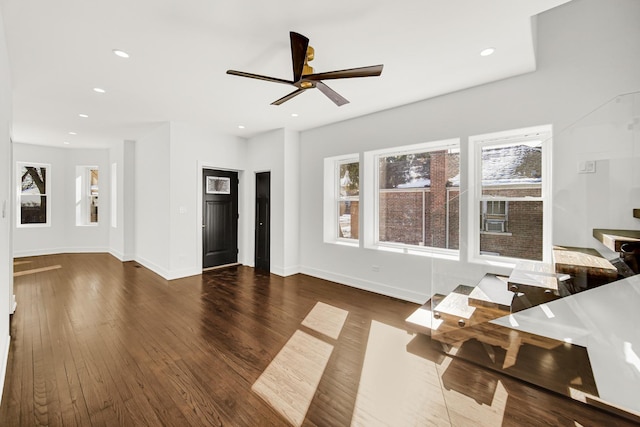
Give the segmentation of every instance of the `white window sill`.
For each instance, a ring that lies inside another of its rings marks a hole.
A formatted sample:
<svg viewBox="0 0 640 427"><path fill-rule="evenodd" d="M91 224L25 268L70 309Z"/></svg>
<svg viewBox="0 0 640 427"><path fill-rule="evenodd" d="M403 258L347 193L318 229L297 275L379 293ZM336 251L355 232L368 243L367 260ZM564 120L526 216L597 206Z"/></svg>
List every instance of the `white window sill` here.
<svg viewBox="0 0 640 427"><path fill-rule="evenodd" d="M353 247L359 247L359 242L358 240L338 239L340 240L325 241L325 243L338 245L342 246Z"/></svg>
<svg viewBox="0 0 640 427"><path fill-rule="evenodd" d="M378 244L366 248L370 249L395 253L400 253L446 260L456 261L460 261L460 255L458 250L444 249L428 247L401 245Z"/></svg>
<svg viewBox="0 0 640 427"><path fill-rule="evenodd" d="M51 224L47 223L41 224L43 223L35 223L33 224L17 224L16 228L36 228L51 227Z"/></svg>
<svg viewBox="0 0 640 427"><path fill-rule="evenodd" d="M488 256L484 257L480 257L476 256L469 259L469 262L475 264L493 267L500 268L511 269L515 268L517 262L526 260L520 260L512 258L504 259L500 259L497 257L492 257Z"/></svg>

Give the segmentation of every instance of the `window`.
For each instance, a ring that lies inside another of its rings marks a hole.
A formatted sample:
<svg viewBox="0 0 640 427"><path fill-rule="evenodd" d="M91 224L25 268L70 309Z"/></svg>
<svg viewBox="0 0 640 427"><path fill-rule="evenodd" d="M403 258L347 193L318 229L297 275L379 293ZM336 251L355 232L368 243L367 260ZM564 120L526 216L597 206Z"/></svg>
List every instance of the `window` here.
<svg viewBox="0 0 640 427"><path fill-rule="evenodd" d="M550 160L550 127L541 127L507 132L470 138L474 154L470 160L470 175L476 190L469 193L473 198L470 204L472 207L471 258L480 259L490 257L504 259L523 259L537 261L546 261L551 252L549 234L550 222L550 177L548 164Z"/></svg>
<svg viewBox="0 0 640 427"><path fill-rule="evenodd" d="M374 246L405 246L445 249L459 249L459 210L460 156L458 139L433 143L420 144L376 152L372 157L376 186L375 199Z"/></svg>
<svg viewBox="0 0 640 427"><path fill-rule="evenodd" d="M360 182L360 162L357 154L326 158L324 165L325 196L324 201L324 242L340 242L348 244L359 244Z"/></svg>
<svg viewBox="0 0 640 427"><path fill-rule="evenodd" d="M76 166L76 226L91 225L97 225L99 221L98 210L99 184L98 186L99 176L99 170L97 166Z"/></svg>
<svg viewBox="0 0 640 427"><path fill-rule="evenodd" d="M117 228L117 163L112 163L111 168L111 213L110 217L111 217L111 228Z"/></svg>
<svg viewBox="0 0 640 427"><path fill-rule="evenodd" d="M338 184L338 204L337 208L338 212L338 238L358 239L359 235L359 225L358 221L359 205L359 161L346 161L337 163L337 168L338 176L336 181Z"/></svg>
<svg viewBox="0 0 640 427"><path fill-rule="evenodd" d="M50 226L50 173L51 169L50 165L33 163L18 162L16 168L18 176L16 180L18 184L17 193L17 227L42 226Z"/></svg>

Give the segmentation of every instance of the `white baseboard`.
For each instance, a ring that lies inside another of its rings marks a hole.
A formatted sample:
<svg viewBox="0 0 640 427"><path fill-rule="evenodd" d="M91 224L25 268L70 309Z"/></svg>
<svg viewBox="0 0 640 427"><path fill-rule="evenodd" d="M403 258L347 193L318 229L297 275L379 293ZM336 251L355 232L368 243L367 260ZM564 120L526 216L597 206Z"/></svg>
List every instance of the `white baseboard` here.
<svg viewBox="0 0 640 427"><path fill-rule="evenodd" d="M122 262L126 262L135 260L135 259L134 255L128 254L123 254L122 252L114 250L115 249L110 249L108 252L113 256Z"/></svg>
<svg viewBox="0 0 640 427"><path fill-rule="evenodd" d="M188 277L202 274L202 268L198 269L199 268L185 268L183 269L170 271L168 277L164 277L168 280L174 280L186 277Z"/></svg>
<svg viewBox="0 0 640 427"><path fill-rule="evenodd" d="M301 271L299 266L285 267L279 266L275 266L271 265L270 268L270 273L283 277L291 276L292 275L297 274Z"/></svg>
<svg viewBox="0 0 640 427"><path fill-rule="evenodd" d="M429 295L395 287L380 283L374 282L332 272L309 267L301 266L300 273L331 281L348 286L384 295L419 304L424 304L430 297Z"/></svg>
<svg viewBox="0 0 640 427"><path fill-rule="evenodd" d="M135 257L135 261L162 277L166 280L174 280L186 277L202 274L202 269L193 267L185 268L178 270L168 270L159 266L156 264L142 257Z"/></svg>
<svg viewBox="0 0 640 427"><path fill-rule="evenodd" d="M142 257L136 256L135 261L150 270L164 278L164 279L169 280L170 275L169 271L146 259Z"/></svg>
<svg viewBox="0 0 640 427"><path fill-rule="evenodd" d="M11 341L10 335L7 335L5 347L5 351L3 353L2 364L0 367L0 404L2 397L3 391L7 369L8 363L9 350Z"/></svg>

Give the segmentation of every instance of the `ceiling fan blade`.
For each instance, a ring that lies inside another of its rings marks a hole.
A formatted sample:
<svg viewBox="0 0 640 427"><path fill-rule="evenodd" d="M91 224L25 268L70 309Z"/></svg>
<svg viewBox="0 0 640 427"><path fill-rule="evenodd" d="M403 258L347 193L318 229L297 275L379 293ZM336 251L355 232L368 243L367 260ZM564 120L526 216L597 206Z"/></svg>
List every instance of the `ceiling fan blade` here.
<svg viewBox="0 0 640 427"><path fill-rule="evenodd" d="M291 50L293 69L293 76L294 82L299 81L302 75L306 57L307 50L309 42L308 38L298 33L294 32L290 32Z"/></svg>
<svg viewBox="0 0 640 427"><path fill-rule="evenodd" d="M292 85L294 82L282 79L266 76L255 74L240 71L232 70L227 70L226 74L232 75L251 78L256 79L273 82Z"/></svg>
<svg viewBox="0 0 640 427"><path fill-rule="evenodd" d="M304 92L307 89L298 89L293 92L271 103L271 105L280 105L285 102Z"/></svg>
<svg viewBox="0 0 640 427"><path fill-rule="evenodd" d="M305 79L314 81L332 79L350 78L359 77L372 77L381 75L383 68L382 63L381 65L362 67L328 72L312 74L303 76Z"/></svg>
<svg viewBox="0 0 640 427"><path fill-rule="evenodd" d="M334 102L337 106L341 106L350 102L345 98L340 95L332 89L322 82L316 82L316 87L325 95Z"/></svg>

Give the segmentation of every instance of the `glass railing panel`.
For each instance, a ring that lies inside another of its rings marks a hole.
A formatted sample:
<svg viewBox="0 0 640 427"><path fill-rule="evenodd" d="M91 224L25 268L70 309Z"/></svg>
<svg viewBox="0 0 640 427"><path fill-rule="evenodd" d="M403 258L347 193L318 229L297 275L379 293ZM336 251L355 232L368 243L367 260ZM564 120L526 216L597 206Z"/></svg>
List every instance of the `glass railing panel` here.
<svg viewBox="0 0 640 427"><path fill-rule="evenodd" d="M458 226L460 259L427 258L429 301L424 307L426 331L450 356L461 357L584 402L613 410L621 409L629 414L640 415L640 291L640 242L640 219L633 214L640 214L640 92L618 96L591 111L566 128L553 130L551 148L552 162L550 195L538 188L533 195L518 195L507 201L488 181L477 198L473 199L466 192L457 196L455 209L447 202L430 208L428 223L445 219ZM551 246L533 236L510 246L508 234L537 233L543 226L542 203L551 205ZM514 165L523 158L522 176L532 182L519 184L535 185L534 159L521 157L510 159ZM478 162L479 167L496 172L490 162L499 162L493 151L486 161ZM478 215L468 215L472 199ZM530 152L529 145L516 145L517 150ZM460 213L455 221L448 215L453 211ZM476 191L471 180L470 191Z"/></svg>

